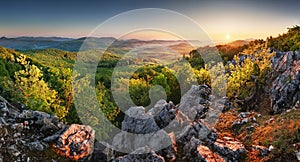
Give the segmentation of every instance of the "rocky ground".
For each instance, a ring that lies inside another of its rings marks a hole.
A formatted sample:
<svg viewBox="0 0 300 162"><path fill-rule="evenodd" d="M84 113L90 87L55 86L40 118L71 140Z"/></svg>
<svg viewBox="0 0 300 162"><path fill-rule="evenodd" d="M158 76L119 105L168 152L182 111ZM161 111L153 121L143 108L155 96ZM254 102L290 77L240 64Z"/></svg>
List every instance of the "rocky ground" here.
<svg viewBox="0 0 300 162"><path fill-rule="evenodd" d="M287 53L280 53L272 59L273 71L270 78L267 96L269 101L264 104L257 103L262 106L250 112L240 112L225 98L217 98L211 94L211 89L204 85L194 86L183 96L179 105L175 105L171 102L167 102L163 100L158 101L154 107L146 112L143 107L132 107L126 111L126 115L122 124L122 130L115 136L110 144L95 140L95 132L91 127L83 125L65 125L59 121L57 117L42 112L27 110L22 110L22 105L14 106L7 102L4 98L0 98L0 147L6 149L0 149L0 161L68 161L72 160L87 161L103 161L124 162L155 161L159 162L170 161L186 161L190 162L209 161L293 161L300 160L300 113L299 109L300 89L300 52L289 52ZM268 114L263 111L264 106L269 106L275 114ZM126 153L120 151L126 149Z"/></svg>
<svg viewBox="0 0 300 162"><path fill-rule="evenodd" d="M300 107L300 99L299 101L300 95L300 52L296 51L297 52L286 52L288 53L277 52L276 56L272 58L272 67L273 71L272 72L270 81L271 81L270 91L271 107L275 113L279 113L283 112L288 109Z"/></svg>

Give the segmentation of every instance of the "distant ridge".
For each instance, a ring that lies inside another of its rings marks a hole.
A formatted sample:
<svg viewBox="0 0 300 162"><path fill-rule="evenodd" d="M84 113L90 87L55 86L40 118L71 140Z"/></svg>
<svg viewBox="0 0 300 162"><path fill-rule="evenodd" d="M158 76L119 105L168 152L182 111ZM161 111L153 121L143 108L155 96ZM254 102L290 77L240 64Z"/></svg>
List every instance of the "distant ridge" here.
<svg viewBox="0 0 300 162"><path fill-rule="evenodd" d="M33 50L40 49L53 48L67 51L74 52L81 50L99 49L103 49L110 45L114 48L124 48L127 50L139 47L150 45L167 46L176 51L182 54L186 54L192 49L190 44L188 42L190 41L180 40L151 40L129 39L125 39L119 40L113 37L83 37L79 38L53 37L37 37L23 36L19 37L9 38L3 36L0 39L0 46L7 48L11 48L17 50ZM237 40L224 45L232 46L233 47L237 47L249 44L250 40ZM203 47L209 45L205 42L201 42L203 43L197 47Z"/></svg>
<svg viewBox="0 0 300 162"><path fill-rule="evenodd" d="M85 40L87 40L91 41L91 44L86 44L85 48L86 50L91 49L102 48L111 43L115 41L116 41L116 39L112 37L88 37L76 38L54 37L38 37L20 36L22 37L9 38L5 37L1 37L0 42L0 46L17 50L34 50L39 49L54 48L62 50L71 51L71 52L78 51L82 48L81 47Z"/></svg>
<svg viewBox="0 0 300 162"><path fill-rule="evenodd" d="M118 40L116 38L112 37L83 37L76 39L79 40L84 40L88 39L95 40L106 40L104 39L109 40L114 40L112 41Z"/></svg>
<svg viewBox="0 0 300 162"><path fill-rule="evenodd" d="M103 49L110 45L115 48L133 48L140 47L146 45L162 45L166 46L173 45L184 42L183 40L141 40L137 39L119 40L113 37L87 37L75 38L53 37L38 37L22 36L20 37L11 38L3 37L0 38L0 46L7 48L11 48L17 50L34 50L39 49L54 48L74 52L81 50L99 49ZM84 46L82 46L83 44L84 42Z"/></svg>
<svg viewBox="0 0 300 162"><path fill-rule="evenodd" d="M238 40L225 44L233 47L245 46L243 45L248 45L250 41L246 40Z"/></svg>

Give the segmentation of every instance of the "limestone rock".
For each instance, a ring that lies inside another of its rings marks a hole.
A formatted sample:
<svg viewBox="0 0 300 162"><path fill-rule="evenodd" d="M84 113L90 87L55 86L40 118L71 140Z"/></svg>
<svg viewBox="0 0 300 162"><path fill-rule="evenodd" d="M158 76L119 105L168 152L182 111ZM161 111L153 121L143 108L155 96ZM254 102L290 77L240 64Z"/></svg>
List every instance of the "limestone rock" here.
<svg viewBox="0 0 300 162"><path fill-rule="evenodd" d="M299 61L300 56L299 52L294 52L290 51L278 56L272 58L272 75L270 78L271 85L270 90L270 94L271 104L272 108L275 113L281 113L286 110L294 107L296 104L300 99L300 59Z"/></svg>
<svg viewBox="0 0 300 162"><path fill-rule="evenodd" d="M54 147L56 148L58 153L69 158L73 160L76 160L84 158L92 154L93 152L94 147L95 131L89 126L80 125L76 124L72 124L71 126L66 129L65 130L59 137Z"/></svg>
<svg viewBox="0 0 300 162"><path fill-rule="evenodd" d="M166 161L162 157L158 155L154 152L149 150L150 149L146 147L142 147L133 152L132 153L125 156L116 158L113 162L145 162L164 162ZM144 152L149 152L151 153L144 154L140 154Z"/></svg>
<svg viewBox="0 0 300 162"><path fill-rule="evenodd" d="M126 111L125 114L126 114L123 122L122 123L122 130L127 132L139 134L145 134L155 132L159 130L159 128L155 121L151 115L145 113L145 108L143 107L132 107Z"/></svg>

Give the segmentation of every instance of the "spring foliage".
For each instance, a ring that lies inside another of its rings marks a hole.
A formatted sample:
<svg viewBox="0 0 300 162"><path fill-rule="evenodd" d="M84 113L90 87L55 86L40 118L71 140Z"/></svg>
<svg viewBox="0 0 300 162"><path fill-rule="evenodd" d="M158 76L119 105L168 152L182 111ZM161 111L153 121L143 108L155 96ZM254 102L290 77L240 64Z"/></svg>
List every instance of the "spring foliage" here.
<svg viewBox="0 0 300 162"><path fill-rule="evenodd" d="M24 69L16 72L14 77L15 81L15 89L20 92L19 96L24 103L33 110L37 110L55 114L61 119L64 118L67 114L65 107L61 105L61 100L58 96L57 91L53 90L49 86L44 80L42 71L35 65L30 65L30 61L26 61L26 56L21 54L16 60L17 63L23 65Z"/></svg>
<svg viewBox="0 0 300 162"><path fill-rule="evenodd" d="M117 74L121 78L117 80L119 87L115 87L118 92L123 96L125 83L129 83L130 100L132 100L135 105L152 107L149 92L151 90L158 96L166 96L166 99L172 101L176 104L180 102L181 97L196 81L200 84L206 84L212 87L214 94L225 95L231 99L244 99L252 95L257 89L262 90L271 69L271 65L270 58L274 56L273 52L274 48L280 50L299 50L300 34L300 27L296 26L288 29L288 32L276 38L268 38L266 41L260 40L253 41L246 45L235 47L224 45L217 46L221 56L225 60L224 65L228 59L231 63L227 64L224 72L222 63L214 63L208 64L201 58L202 54L209 54L215 47L204 47L200 49L191 51L188 56L178 61L167 66L163 66L158 64L150 64L139 68L128 78L128 73L121 71ZM43 111L57 115L63 121L67 123L80 123L74 103L72 82L73 78L73 68L76 56L76 53L53 49L39 50L30 50L18 52L0 47L0 87L1 95L13 102L23 102L30 109ZM111 122L119 126L122 120L122 116L119 108L114 101L111 86L111 77L115 66L119 63L119 66L130 67L143 62L143 59L129 59L121 62L122 55L116 54L112 52L106 52L97 67L95 78L96 85L81 92L96 92L100 109ZM86 62L98 60L98 52L94 51L91 58L83 52L81 56ZM81 83L85 85L91 84L82 76ZM98 120L90 120L96 125L104 123ZM87 69L79 69L83 71L87 71ZM89 101L90 97L85 99ZM164 92L160 90L163 88Z"/></svg>

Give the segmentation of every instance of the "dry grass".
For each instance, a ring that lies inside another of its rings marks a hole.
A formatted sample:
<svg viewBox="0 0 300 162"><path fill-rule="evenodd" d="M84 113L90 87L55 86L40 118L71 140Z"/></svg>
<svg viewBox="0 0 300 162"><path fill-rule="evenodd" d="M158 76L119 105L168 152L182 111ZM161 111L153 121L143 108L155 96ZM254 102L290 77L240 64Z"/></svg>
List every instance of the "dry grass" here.
<svg viewBox="0 0 300 162"><path fill-rule="evenodd" d="M281 114L273 115L269 115L265 114L258 118L257 117L257 122L258 126L251 132L247 131L246 128L255 122L250 122L241 126L239 129L238 134L232 130L231 126L234 120L236 120L238 113L231 111L232 112L227 112L221 115L218 122L215 127L219 133L220 138L226 137L230 137L239 140L244 144L247 149L247 157L246 161L270 161L274 160L285 161L295 161L297 160L293 152L300 149L300 109L293 110ZM271 144L274 148L267 157L262 157L259 155L259 151L252 148L253 145L261 145L268 148ZM250 116L256 116L256 113Z"/></svg>

